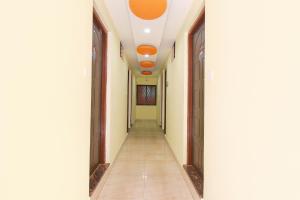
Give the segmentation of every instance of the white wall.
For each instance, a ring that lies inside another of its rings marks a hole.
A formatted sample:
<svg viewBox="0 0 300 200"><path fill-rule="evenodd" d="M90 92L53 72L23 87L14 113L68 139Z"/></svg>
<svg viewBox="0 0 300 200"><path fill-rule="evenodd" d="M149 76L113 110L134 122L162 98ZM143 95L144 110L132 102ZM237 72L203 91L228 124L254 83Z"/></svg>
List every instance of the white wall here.
<svg viewBox="0 0 300 200"><path fill-rule="evenodd" d="M89 157L91 90L91 54L93 1L72 1L66 0L43 2L39 4L35 1L29 0L25 2L5 2L0 9L1 35L0 40L1 44L0 49L1 56L0 63L0 89L1 93L0 104L0 189L0 199L12 200L21 199L77 200L89 199ZM119 58L119 40L107 16L101 2L96 6L108 30L108 57L107 126L107 161L112 162L126 135L127 64Z"/></svg>
<svg viewBox="0 0 300 200"><path fill-rule="evenodd" d="M186 19L181 31L178 35L176 41L176 56L173 61L169 58L166 64L167 74L167 88L166 95L167 93L166 109L167 107L166 116L167 116L166 123L166 138L175 155L177 159L180 164L186 164L187 160L187 105L188 97L187 99L188 91L187 93L188 73L188 33L191 27L198 16L203 7L203 1L195 1L190 12Z"/></svg>
<svg viewBox="0 0 300 200"><path fill-rule="evenodd" d="M299 181L300 177L300 147L299 143L300 139L299 115L300 111L300 81L299 77L300 71L299 48L300 44L299 5L298 1L272 1L268 0L247 2L234 0L225 1L214 0L206 2L206 71L205 142L205 199L213 200L217 199L230 200L265 200L300 199Z"/></svg>
<svg viewBox="0 0 300 200"><path fill-rule="evenodd" d="M7 200L16 200L20 199L29 200L89 200L89 155L91 88L92 7L92 1L80 0L75 1L67 0L57 0L38 2L33 0L25 1L7 1L1 3L0 12L1 35L0 40L0 137L0 199Z"/></svg>
<svg viewBox="0 0 300 200"><path fill-rule="evenodd" d="M213 200L263 200L300 199L299 185L300 173L299 145L300 137L299 117L300 109L299 77L300 65L298 49L300 45L298 20L300 16L298 11L299 5L296 1L277 2L268 0L251 2L232 0L227 1L214 0L206 2L206 40L205 109L205 174L204 199ZM187 50L187 37L192 21L196 19L194 13L200 13L201 3L196 0L182 32L178 36L176 42L177 50L175 62L168 64L168 78L169 82L167 108L167 139L181 164L186 162L186 99L180 96L186 96L187 80ZM177 107L180 103L183 107Z"/></svg>
<svg viewBox="0 0 300 200"><path fill-rule="evenodd" d="M107 99L106 138L106 162L111 163L113 162L117 154L127 135L127 128L126 124L127 120L127 101L128 67L126 59L122 60L120 57L120 41L119 37L116 33L115 28L111 20L103 1L97 0L95 3L95 7L101 19L105 26L108 31L108 38L107 61Z"/></svg>
<svg viewBox="0 0 300 200"><path fill-rule="evenodd" d="M122 61L119 57L119 46L120 42L113 33L110 32L108 42L110 45L108 49L108 60L109 58L108 65L108 83L107 87L108 91L107 96L107 128L106 130L109 137L107 141L107 162L113 162L117 154L127 135L127 128L126 124L127 120L127 84L128 70L127 63Z"/></svg>
<svg viewBox="0 0 300 200"><path fill-rule="evenodd" d="M185 156L186 149L184 149L184 141L186 141L186 113L184 113L184 109L186 106L186 96L187 94L185 90L185 79L186 71L183 67L185 58L184 56L178 56L172 63L169 58L168 63L167 70L167 74L166 109L166 138L172 149L173 150L178 161L182 164L186 162L186 154ZM176 41L176 49L178 54L184 55L185 50L188 50L183 46L185 45L184 41L185 37L182 37Z"/></svg>

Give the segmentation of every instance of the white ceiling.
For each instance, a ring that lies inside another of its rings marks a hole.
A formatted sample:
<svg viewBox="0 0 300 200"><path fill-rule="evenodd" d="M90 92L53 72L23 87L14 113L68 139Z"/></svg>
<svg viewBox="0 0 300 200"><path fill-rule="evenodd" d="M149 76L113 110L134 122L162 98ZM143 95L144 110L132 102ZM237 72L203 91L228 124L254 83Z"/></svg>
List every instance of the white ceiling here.
<svg viewBox="0 0 300 200"><path fill-rule="evenodd" d="M143 60L151 60L156 62L156 66L150 70L156 72L157 72L167 59L177 35L180 30L192 4L193 0L168 0L168 6L166 12L160 17L154 20L144 20L137 17L130 10L128 0L104 0L106 6L110 14L115 27L119 35L123 45L125 53L132 68L138 71L142 71L144 69L140 67L139 62ZM142 44L154 45L158 50L158 54L149 58L146 58L136 53L136 47ZM148 34L144 32L145 28L151 28L151 33Z"/></svg>

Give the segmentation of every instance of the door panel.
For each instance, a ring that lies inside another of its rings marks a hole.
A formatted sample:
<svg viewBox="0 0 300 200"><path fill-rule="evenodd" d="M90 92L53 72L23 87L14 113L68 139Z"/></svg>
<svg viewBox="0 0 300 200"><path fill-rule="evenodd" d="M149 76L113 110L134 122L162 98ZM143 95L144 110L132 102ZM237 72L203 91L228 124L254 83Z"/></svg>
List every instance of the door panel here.
<svg viewBox="0 0 300 200"><path fill-rule="evenodd" d="M164 90L165 90L164 99L165 100L164 103L164 134L168 133L167 132L167 70L165 70L165 80L164 87L165 85Z"/></svg>
<svg viewBox="0 0 300 200"><path fill-rule="evenodd" d="M205 40L204 22L196 31L193 35L193 40L192 71L192 87L193 85L192 92L192 108L193 106L192 121L192 162L193 166L197 169L197 171L203 174L204 150L204 54Z"/></svg>
<svg viewBox="0 0 300 200"><path fill-rule="evenodd" d="M91 124L91 132L90 155L90 174L94 171L100 162L100 154L101 134L101 109L100 111L101 105L101 62L102 58L101 54L102 50L102 32L94 23L93 28L93 43L92 66L92 101Z"/></svg>
<svg viewBox="0 0 300 200"><path fill-rule="evenodd" d="M103 134L105 118L105 110L103 106L105 98L105 75L104 71L105 65L105 42L106 36L99 22L94 18L93 26L92 57L92 84L91 95L92 93L91 102L91 126L90 149L90 176L94 172L99 164L103 164L103 155L104 147L103 149L104 139Z"/></svg>
<svg viewBox="0 0 300 200"><path fill-rule="evenodd" d="M90 140L90 166L89 170L90 178L89 190L91 195L95 189L109 164L105 162L105 135L106 113L106 83L107 78L106 74L107 40L107 32L95 10L94 11L93 16L92 39L92 55L91 96L91 117Z"/></svg>

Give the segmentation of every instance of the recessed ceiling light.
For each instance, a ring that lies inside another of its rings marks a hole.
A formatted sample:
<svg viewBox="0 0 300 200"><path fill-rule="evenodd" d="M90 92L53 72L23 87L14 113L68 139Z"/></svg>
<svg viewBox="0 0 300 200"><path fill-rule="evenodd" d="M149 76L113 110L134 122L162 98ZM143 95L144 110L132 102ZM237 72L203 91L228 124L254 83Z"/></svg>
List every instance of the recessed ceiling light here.
<svg viewBox="0 0 300 200"><path fill-rule="evenodd" d="M148 54L143 55L147 58L149 58L151 56Z"/></svg>
<svg viewBox="0 0 300 200"><path fill-rule="evenodd" d="M151 33L151 29L149 28L145 28L144 31L144 33L148 33L147 34Z"/></svg>

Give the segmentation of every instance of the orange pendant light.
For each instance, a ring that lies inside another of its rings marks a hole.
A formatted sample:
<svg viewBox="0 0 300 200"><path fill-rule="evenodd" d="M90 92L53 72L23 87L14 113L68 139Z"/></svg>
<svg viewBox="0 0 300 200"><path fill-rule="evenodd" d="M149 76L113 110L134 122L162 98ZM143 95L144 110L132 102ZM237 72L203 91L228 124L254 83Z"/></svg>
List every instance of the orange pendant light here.
<svg viewBox="0 0 300 200"><path fill-rule="evenodd" d="M142 19L147 20L153 20L160 17L161 16L165 13L167 6L167 0L129 0L129 5L131 10L133 14Z"/></svg>
<svg viewBox="0 0 300 200"><path fill-rule="evenodd" d="M150 71L142 71L141 73L144 75L152 75L152 72Z"/></svg>
<svg viewBox="0 0 300 200"><path fill-rule="evenodd" d="M156 47L155 47L151 45L140 45L139 47L138 45L137 51L139 54L146 55L154 55L158 52L157 51Z"/></svg>
<svg viewBox="0 0 300 200"><path fill-rule="evenodd" d="M140 61L140 66L146 68L151 68L155 66L155 63L151 61L142 61L141 63Z"/></svg>

